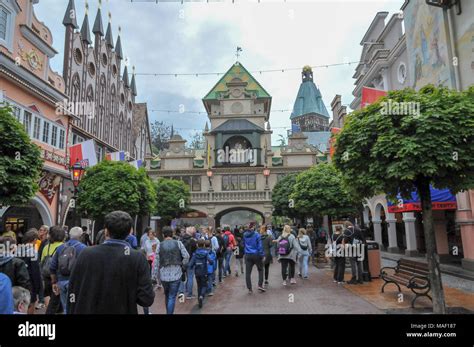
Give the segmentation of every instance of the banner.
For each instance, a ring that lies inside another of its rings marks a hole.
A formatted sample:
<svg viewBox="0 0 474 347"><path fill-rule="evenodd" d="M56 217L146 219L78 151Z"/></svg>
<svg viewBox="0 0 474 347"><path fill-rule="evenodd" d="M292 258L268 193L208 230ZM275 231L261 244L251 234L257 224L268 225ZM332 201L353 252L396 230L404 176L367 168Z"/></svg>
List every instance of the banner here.
<svg viewBox="0 0 474 347"><path fill-rule="evenodd" d="M362 89L361 104L361 108L363 108L375 102L380 98L387 95L387 92L383 90L374 89L374 88L363 87Z"/></svg>
<svg viewBox="0 0 474 347"><path fill-rule="evenodd" d="M436 189L430 186L431 197L432 201L432 210L457 210L457 204L455 196L451 193L449 189ZM405 200L400 197L402 196L397 196L398 201L394 202L388 201L388 213L407 212L411 212L422 211L421 204L418 195L415 190L411 195L411 199Z"/></svg>
<svg viewBox="0 0 474 347"><path fill-rule="evenodd" d="M83 168L91 167L97 164L97 157L94 140L89 140L69 147L70 159L70 166L72 167L75 163L80 162Z"/></svg>
<svg viewBox="0 0 474 347"><path fill-rule="evenodd" d="M142 168L143 162L142 160L137 160L135 161L130 162L128 163L137 169L139 169L141 166Z"/></svg>

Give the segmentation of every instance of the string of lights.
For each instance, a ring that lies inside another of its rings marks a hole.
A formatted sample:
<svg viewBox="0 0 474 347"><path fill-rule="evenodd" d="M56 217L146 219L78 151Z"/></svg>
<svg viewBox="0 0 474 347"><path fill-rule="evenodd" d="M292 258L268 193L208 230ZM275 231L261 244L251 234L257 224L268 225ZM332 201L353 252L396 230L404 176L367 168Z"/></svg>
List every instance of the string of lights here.
<svg viewBox="0 0 474 347"><path fill-rule="evenodd" d="M139 72L135 72L135 76L152 76L156 77L171 76L177 77L182 76L195 76L195 77L212 75L217 76L224 75L226 72L205 72L183 73L171 73ZM258 74L266 73L281 72L283 73L289 71L301 70L301 67L293 67L289 68L272 69L264 70L253 70L249 72L254 73L260 73ZM309 66L313 69L327 68L331 67L358 64L361 62L359 61L350 61L352 62L347 62L327 64L321 65Z"/></svg>

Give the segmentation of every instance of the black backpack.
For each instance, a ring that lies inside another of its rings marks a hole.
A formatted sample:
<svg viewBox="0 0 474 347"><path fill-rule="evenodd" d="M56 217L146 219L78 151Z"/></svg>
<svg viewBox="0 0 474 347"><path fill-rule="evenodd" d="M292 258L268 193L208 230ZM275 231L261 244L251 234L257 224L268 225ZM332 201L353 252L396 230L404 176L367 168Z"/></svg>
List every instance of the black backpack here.
<svg viewBox="0 0 474 347"><path fill-rule="evenodd" d="M222 236L216 236L216 237L218 241L219 247L217 251L216 250L216 254L218 258L222 257L225 252L226 249L224 239L223 240Z"/></svg>
<svg viewBox="0 0 474 347"><path fill-rule="evenodd" d="M206 276L207 274L207 264L208 262L207 257L208 259L207 253L205 254L195 254L196 258L195 263L195 276L199 277L202 276Z"/></svg>
<svg viewBox="0 0 474 347"><path fill-rule="evenodd" d="M309 246L308 244L304 245L302 245L300 241L302 239L298 238L298 243L301 249L304 251L308 250Z"/></svg>
<svg viewBox="0 0 474 347"><path fill-rule="evenodd" d="M41 261L40 267L41 269L41 274L43 278L47 278L49 279L51 275L50 266L51 268L52 259L57 249L56 247L55 249L51 255L46 255ZM46 246L47 248L47 253L49 253L50 246L51 244L50 243Z"/></svg>
<svg viewBox="0 0 474 347"><path fill-rule="evenodd" d="M58 270L61 275L66 277L70 276L73 267L77 259L77 252L75 247L74 246L65 244L65 245L61 252L58 256Z"/></svg>

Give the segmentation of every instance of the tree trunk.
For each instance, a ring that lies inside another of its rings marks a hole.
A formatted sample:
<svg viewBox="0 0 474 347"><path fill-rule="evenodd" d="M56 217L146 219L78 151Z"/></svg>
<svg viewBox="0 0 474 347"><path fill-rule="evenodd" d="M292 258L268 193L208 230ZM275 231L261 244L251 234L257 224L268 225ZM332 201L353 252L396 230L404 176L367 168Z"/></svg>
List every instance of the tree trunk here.
<svg viewBox="0 0 474 347"><path fill-rule="evenodd" d="M433 224L431 194L429 185L429 181L423 180L420 179L417 183L417 188L422 208L423 226L425 238L426 252L429 274L428 274L431 284L431 288L433 303L433 313L440 314L445 314L446 310L444 293L442 285L439 257L437 253L436 241Z"/></svg>

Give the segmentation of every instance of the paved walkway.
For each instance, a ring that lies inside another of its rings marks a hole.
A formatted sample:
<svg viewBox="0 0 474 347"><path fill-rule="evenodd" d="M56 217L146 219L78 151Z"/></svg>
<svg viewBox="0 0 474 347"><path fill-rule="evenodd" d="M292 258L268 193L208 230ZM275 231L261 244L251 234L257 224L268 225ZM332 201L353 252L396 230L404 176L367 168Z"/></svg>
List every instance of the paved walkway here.
<svg viewBox="0 0 474 347"><path fill-rule="evenodd" d="M332 282L332 278L327 274L327 270L316 268L310 265L310 280L303 280L298 277L296 285L283 286L280 271L280 265L277 261L271 265L268 291L264 293L259 293L256 288L257 282L257 272L255 267L252 274L252 279L254 286L254 294L248 294L245 284L245 277L241 275L237 278L233 275L225 279L223 283L217 286L214 296L206 298L203 309L199 309L197 305L197 299L188 300L184 303L177 302L175 313L180 314L318 314L378 314L384 312L364 299L345 288ZM164 295L162 290L157 290L154 304L150 311L155 314L162 314L166 312L164 304ZM196 295L196 284L192 293Z"/></svg>

